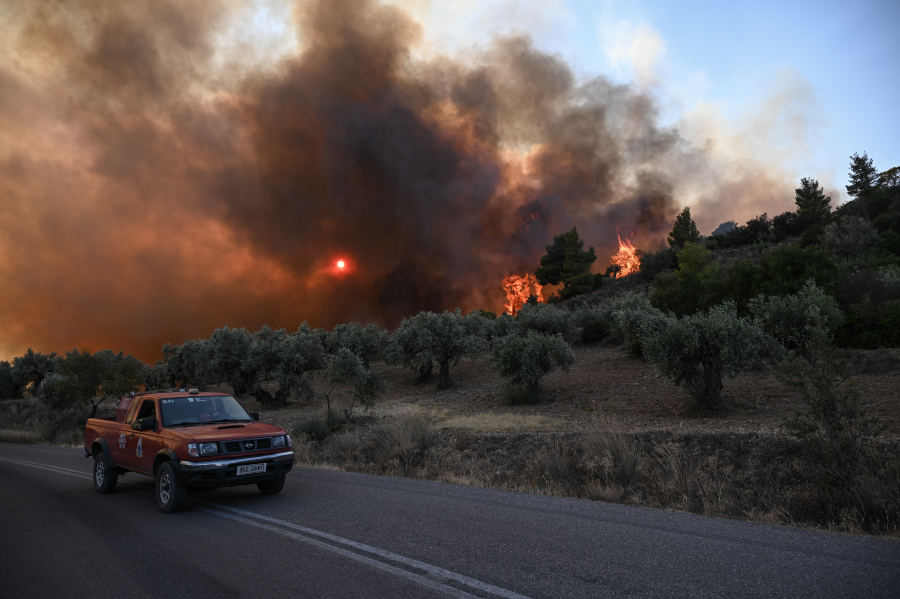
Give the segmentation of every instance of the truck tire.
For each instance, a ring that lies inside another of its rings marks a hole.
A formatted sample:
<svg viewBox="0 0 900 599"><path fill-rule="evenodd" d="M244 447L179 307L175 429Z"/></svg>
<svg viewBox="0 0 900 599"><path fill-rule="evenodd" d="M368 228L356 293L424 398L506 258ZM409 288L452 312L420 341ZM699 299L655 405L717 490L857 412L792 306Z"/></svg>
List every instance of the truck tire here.
<svg viewBox="0 0 900 599"><path fill-rule="evenodd" d="M115 489L117 483L118 473L117 469L112 466L103 451L99 451L94 457L93 477L94 485L96 492L102 494L112 493Z"/></svg>
<svg viewBox="0 0 900 599"><path fill-rule="evenodd" d="M260 492L265 495L273 495L279 493L284 487L286 476L282 474L280 477L267 481L257 483L257 486Z"/></svg>
<svg viewBox="0 0 900 599"><path fill-rule="evenodd" d="M181 510L184 506L187 495L187 487L178 480L175 470L170 461L166 461L158 468L156 479L156 497L158 506L164 513L172 513Z"/></svg>

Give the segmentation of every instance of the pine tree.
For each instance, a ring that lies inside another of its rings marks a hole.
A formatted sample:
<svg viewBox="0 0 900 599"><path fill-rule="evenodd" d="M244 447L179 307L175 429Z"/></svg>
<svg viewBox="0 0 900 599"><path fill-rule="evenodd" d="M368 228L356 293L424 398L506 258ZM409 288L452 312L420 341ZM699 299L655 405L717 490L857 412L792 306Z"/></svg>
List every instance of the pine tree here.
<svg viewBox="0 0 900 599"><path fill-rule="evenodd" d="M850 185L846 186L847 191L850 196L856 198L865 193L877 185L878 173L874 167L872 159L864 152L861 157L855 152L851 157L851 161L849 175Z"/></svg>
<svg viewBox="0 0 900 599"><path fill-rule="evenodd" d="M795 202L798 207L799 214L822 213L826 213L830 211L831 196L824 196L823 188L819 187L818 180L811 178L801 178L801 188L795 189Z"/></svg>
<svg viewBox="0 0 900 599"><path fill-rule="evenodd" d="M594 278L589 272L592 264L597 260L594 248L590 247L588 251L583 250L584 242L580 239L576 227L570 231L554 237L554 243L545 247L547 254L540 259L541 266L535 271L535 275L541 285L554 285L562 283L564 287L558 294L563 299L591 291L594 286Z"/></svg>
<svg viewBox="0 0 900 599"><path fill-rule="evenodd" d="M695 243L699 240L699 232L691 216L689 207L685 207L676 219L671 233L667 236L667 240L670 246L679 250L688 242Z"/></svg>

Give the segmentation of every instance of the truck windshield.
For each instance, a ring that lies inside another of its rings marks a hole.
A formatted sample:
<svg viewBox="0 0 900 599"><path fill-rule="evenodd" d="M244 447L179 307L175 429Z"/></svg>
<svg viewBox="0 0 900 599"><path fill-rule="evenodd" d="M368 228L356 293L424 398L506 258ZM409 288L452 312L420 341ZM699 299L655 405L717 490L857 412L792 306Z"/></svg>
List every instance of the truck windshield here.
<svg viewBox="0 0 900 599"><path fill-rule="evenodd" d="M166 398L160 400L162 423L164 427L221 422L247 422L252 421L252 417L233 396L189 396L187 397Z"/></svg>

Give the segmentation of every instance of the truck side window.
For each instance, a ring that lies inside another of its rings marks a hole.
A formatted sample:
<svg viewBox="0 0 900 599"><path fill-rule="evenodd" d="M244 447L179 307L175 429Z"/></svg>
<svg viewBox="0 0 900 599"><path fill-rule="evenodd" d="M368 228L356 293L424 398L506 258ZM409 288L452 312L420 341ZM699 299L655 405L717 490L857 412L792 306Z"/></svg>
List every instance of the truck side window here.
<svg viewBox="0 0 900 599"><path fill-rule="evenodd" d="M129 409L124 422L127 424L131 424L137 411L137 407L140 403L136 398L132 400Z"/></svg>
<svg viewBox="0 0 900 599"><path fill-rule="evenodd" d="M156 411L155 402L151 399L146 399L142 402L140 410L137 416L137 420L149 417L156 417Z"/></svg>

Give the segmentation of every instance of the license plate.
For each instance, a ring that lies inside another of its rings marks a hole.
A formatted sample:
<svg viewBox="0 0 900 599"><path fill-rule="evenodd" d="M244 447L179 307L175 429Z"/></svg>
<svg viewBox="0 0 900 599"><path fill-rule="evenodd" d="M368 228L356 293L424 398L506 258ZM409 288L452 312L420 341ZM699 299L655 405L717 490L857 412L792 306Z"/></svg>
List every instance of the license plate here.
<svg viewBox="0 0 900 599"><path fill-rule="evenodd" d="M265 462L260 464L242 465L237 467L236 475L245 475L249 474L262 473L266 472L266 466Z"/></svg>

